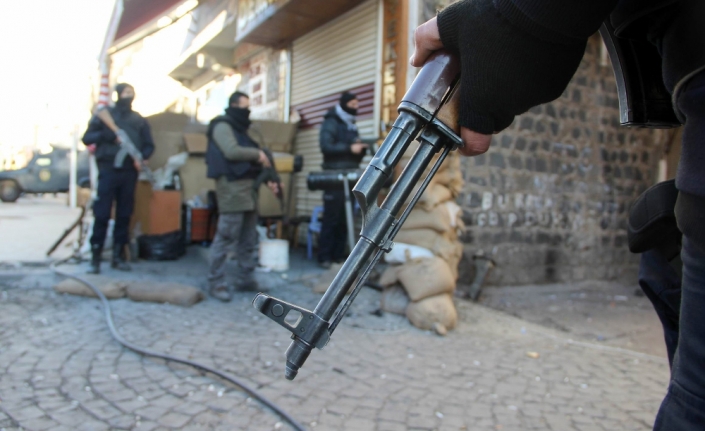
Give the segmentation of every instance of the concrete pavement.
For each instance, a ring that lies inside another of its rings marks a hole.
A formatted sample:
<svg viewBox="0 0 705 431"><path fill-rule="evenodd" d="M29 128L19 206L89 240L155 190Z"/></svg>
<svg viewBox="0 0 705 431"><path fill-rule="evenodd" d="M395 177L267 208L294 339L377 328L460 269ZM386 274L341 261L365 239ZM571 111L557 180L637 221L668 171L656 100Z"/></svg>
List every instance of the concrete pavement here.
<svg viewBox="0 0 705 431"><path fill-rule="evenodd" d="M461 324L444 339L412 328L402 316L370 314L376 309L379 293L365 289L325 350L314 352L294 382L283 379L283 353L289 341L284 330L261 317L251 307L252 294L239 293L231 304L209 300L190 308L116 300L112 302L119 330L132 342L214 366L244 378L310 428L318 430L581 430L649 430L670 375L665 359L601 345L568 341L563 333L462 301L458 303ZM212 376L204 376L186 367L139 356L120 347L110 338L97 300L58 295L48 288L55 277L37 269L30 277L6 272L0 295L0 429L100 430L104 429L273 430L287 427L244 394ZM311 307L320 298L296 280L283 280L279 274L258 274L261 283L270 287L274 295ZM153 263L140 263L137 269L147 277L177 277L183 282L196 281L196 273L178 269L175 261L156 271Z"/></svg>
<svg viewBox="0 0 705 431"><path fill-rule="evenodd" d="M591 294L602 290L592 287L583 299L579 291L551 292L554 287L498 291L488 297L488 304L539 323L531 323L508 314L464 301L458 301L459 327L444 338L413 328L402 315L378 314L379 292L364 289L325 350L314 352L294 382L285 381L283 353L289 342L286 330L258 315L250 304L253 294L238 293L228 305L209 299L190 308L119 300L111 301L117 326L128 340L159 351L190 358L237 375L275 401L312 430L509 430L577 431L650 429L669 380L666 358L621 347L639 348L638 337L630 347L618 330L626 302L646 311L645 298L630 298L611 307L613 299ZM50 287L60 279L47 269L33 265L0 265L0 430L287 430L287 425L237 389L216 378L183 366L143 357L122 348L109 336L98 300L56 294ZM0 207L0 258L23 256L36 262L75 216L51 198L39 201L21 201L14 207ZM132 273L117 273L106 268L106 275L128 279L171 281L202 286L206 272L203 250L193 246L185 258L172 262L137 262ZM321 298L306 285L320 270L294 253L289 273L257 273L258 281L276 296L310 308ZM521 307L536 292L555 302L549 323L541 319L542 301ZM639 311L629 328L654 328L654 315ZM585 320L595 318L601 325L585 331ZM598 333L608 334L606 342L594 342ZM70 271L85 272L85 266L66 266ZM36 235L28 241L21 232Z"/></svg>
<svg viewBox="0 0 705 431"><path fill-rule="evenodd" d="M72 209L67 206L66 194L58 194L56 197L52 195L37 196L31 195L23 196L14 203L0 203L0 263L37 262L44 262L48 260L46 253L52 245L71 224L76 220L80 213L80 209ZM52 258L63 258L72 255L72 248L62 245L52 256ZM72 238L77 238L76 230L66 242L67 245Z"/></svg>

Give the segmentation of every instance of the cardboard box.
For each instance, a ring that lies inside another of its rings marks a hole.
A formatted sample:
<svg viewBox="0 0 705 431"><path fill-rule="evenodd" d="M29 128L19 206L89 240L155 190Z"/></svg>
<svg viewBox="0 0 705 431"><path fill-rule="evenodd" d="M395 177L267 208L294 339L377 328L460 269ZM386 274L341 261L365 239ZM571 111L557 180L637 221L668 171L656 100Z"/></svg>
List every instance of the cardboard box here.
<svg viewBox="0 0 705 431"><path fill-rule="evenodd" d="M207 166L205 162L205 158L201 156L189 156L185 165L180 168L179 172L181 183L181 190L184 203L192 199L197 195L205 194L204 191L215 190L215 180L207 178Z"/></svg>
<svg viewBox="0 0 705 431"><path fill-rule="evenodd" d="M183 132L184 128L188 125L191 120L187 115L166 112L151 116L146 118L150 126L155 146L155 151L149 160L150 166L153 170L163 167L166 163L169 157L185 151Z"/></svg>
<svg viewBox="0 0 705 431"><path fill-rule="evenodd" d="M208 139L206 135L202 133L184 133L183 136L185 144L186 149L189 154L197 155L201 155L205 154L207 149Z"/></svg>
<svg viewBox="0 0 705 431"><path fill-rule="evenodd" d="M276 171L280 173L289 173L293 172L294 168L294 155L286 153L280 152L273 152L274 163Z"/></svg>
<svg viewBox="0 0 705 431"><path fill-rule="evenodd" d="M131 232L137 230L143 234L148 235L159 235L181 230L181 192L172 190L153 190L149 182L141 181L137 185L135 197L135 206L131 226Z"/></svg>
<svg viewBox="0 0 705 431"><path fill-rule="evenodd" d="M258 120L253 120L250 128L251 136L257 140L261 145L269 149L273 152L280 152L287 153L291 152L293 141L298 127L298 123L285 123L276 121Z"/></svg>

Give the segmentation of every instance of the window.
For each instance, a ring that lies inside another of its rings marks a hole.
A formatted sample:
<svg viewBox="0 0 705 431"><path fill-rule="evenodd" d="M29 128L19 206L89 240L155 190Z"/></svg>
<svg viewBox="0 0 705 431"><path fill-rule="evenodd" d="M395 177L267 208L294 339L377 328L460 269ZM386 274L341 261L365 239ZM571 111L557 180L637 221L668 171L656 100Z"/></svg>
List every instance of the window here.
<svg viewBox="0 0 705 431"><path fill-rule="evenodd" d="M36 162L37 166L42 166L42 167L51 165L51 159L46 157L40 157L42 158L38 158Z"/></svg>

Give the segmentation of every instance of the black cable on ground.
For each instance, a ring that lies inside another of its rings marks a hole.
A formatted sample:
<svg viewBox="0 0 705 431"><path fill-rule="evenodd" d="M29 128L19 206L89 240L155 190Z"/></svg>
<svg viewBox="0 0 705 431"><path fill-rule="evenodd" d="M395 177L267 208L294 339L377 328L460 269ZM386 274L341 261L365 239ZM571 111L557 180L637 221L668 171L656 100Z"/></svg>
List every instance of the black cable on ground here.
<svg viewBox="0 0 705 431"><path fill-rule="evenodd" d="M76 275L68 273L57 268L72 258L68 258L52 263L50 267L54 273L77 280L90 288L98 297L102 303L108 328L115 340L125 347L142 355L154 357L191 366L202 371L213 374L235 385L267 407L292 426L296 431L306 431L306 429L284 410L237 378L223 372L199 363L185 359L161 353L136 345L124 339L116 329L113 322L111 308L107 299L104 295L96 286L84 279Z"/></svg>

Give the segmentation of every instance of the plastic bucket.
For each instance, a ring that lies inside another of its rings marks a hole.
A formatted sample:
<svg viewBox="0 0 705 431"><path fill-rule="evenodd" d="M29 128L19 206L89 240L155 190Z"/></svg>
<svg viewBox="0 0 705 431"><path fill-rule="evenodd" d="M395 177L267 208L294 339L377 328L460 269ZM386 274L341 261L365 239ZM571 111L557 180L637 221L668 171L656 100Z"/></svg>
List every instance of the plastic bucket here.
<svg viewBox="0 0 705 431"><path fill-rule="evenodd" d="M268 239L260 241L259 256L259 262L261 266L268 268L274 271L287 271L289 268L289 244L287 240L275 239Z"/></svg>

